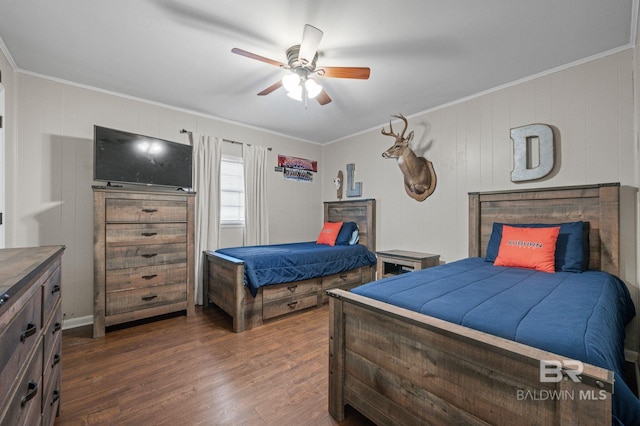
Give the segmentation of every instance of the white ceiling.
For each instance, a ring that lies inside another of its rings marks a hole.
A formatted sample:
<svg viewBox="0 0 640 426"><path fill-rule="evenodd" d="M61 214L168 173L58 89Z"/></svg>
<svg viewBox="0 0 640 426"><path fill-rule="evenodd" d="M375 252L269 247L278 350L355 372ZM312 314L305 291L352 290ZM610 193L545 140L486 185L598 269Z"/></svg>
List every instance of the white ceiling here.
<svg viewBox="0 0 640 426"><path fill-rule="evenodd" d="M0 40L18 70L60 79L232 121L313 142L326 143L385 124L391 114L412 115L481 92L578 61L631 46L634 40L637 0L325 0L101 0L0 0ZM303 104L287 97L283 87L265 97L255 95L282 77L280 68L231 53L233 46L285 63L285 49L301 41L303 26L308 23L325 31L319 49L318 66L363 66L372 68L370 80L333 79L323 78L321 82L333 101L324 107L312 100L305 111Z"/></svg>

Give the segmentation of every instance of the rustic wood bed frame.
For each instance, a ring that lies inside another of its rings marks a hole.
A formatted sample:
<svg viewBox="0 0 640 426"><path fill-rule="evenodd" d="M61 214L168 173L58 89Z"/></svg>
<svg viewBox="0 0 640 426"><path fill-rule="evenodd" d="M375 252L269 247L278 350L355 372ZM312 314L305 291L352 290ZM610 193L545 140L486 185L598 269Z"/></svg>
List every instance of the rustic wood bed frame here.
<svg viewBox="0 0 640 426"><path fill-rule="evenodd" d="M613 372L584 363L582 382L562 380L557 383L540 382L540 360L562 361L564 357L341 290L331 290L330 301L329 412L336 420L343 420L345 404L351 406L379 425L404 424L558 424L611 424ZM582 220L590 222L590 268L618 274L619 230L619 184L477 193L469 193L469 256L484 256L493 221L511 223L555 223ZM535 399L542 392L560 392L565 398Z"/></svg>
<svg viewBox="0 0 640 426"><path fill-rule="evenodd" d="M333 275L295 282L260 287L255 298L244 284L244 264L241 260L206 250L206 257L203 288L205 303L210 301L222 309L233 318L233 332L241 332L261 325L266 321L287 314L322 305L328 302L327 290L337 288L347 289L372 281L375 276L375 265L362 267ZM359 228L359 244L366 246L370 251L375 252L376 242L376 206L374 198L364 200L324 202L324 221L338 222L352 221L357 223Z"/></svg>

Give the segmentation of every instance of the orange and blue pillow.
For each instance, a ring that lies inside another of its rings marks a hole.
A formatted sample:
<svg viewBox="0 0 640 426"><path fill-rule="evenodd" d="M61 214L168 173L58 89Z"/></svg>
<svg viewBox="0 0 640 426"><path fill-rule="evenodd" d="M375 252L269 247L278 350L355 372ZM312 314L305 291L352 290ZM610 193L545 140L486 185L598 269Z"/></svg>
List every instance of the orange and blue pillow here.
<svg viewBox="0 0 640 426"><path fill-rule="evenodd" d="M560 226L552 227L531 228L515 227L505 225L502 228L502 237L499 248L498 254L494 262L494 266L521 267L551 273L555 272L555 256L556 244L560 230Z"/></svg>
<svg viewBox="0 0 640 426"><path fill-rule="evenodd" d="M513 227L542 228L560 226L560 230L556 244L555 261L555 267L556 271L570 272L580 272L588 270L589 264L589 222L580 221L555 224L542 224L538 223L528 224L507 224ZM494 262L497 256L502 236L503 223L493 222L492 232L487 247L485 261Z"/></svg>
<svg viewBox="0 0 640 426"><path fill-rule="evenodd" d="M323 244L333 246L336 244L336 240L344 222L325 222L316 242L318 244Z"/></svg>

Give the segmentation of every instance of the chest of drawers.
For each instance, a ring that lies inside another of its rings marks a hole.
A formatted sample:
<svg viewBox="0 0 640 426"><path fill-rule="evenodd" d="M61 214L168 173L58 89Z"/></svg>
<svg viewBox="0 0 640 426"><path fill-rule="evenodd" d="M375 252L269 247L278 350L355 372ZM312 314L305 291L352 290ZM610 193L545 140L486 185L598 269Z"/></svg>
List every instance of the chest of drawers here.
<svg viewBox="0 0 640 426"><path fill-rule="evenodd" d="M94 337L103 336L108 326L183 310L189 315L193 314L194 308L193 286L194 282L194 233L193 228L195 194L190 193L94 188Z"/></svg>
<svg viewBox="0 0 640 426"><path fill-rule="evenodd" d="M62 320L61 297L61 258L64 248L60 246L47 247L0 249L0 336L0 425L53 425L60 406L61 374L61 330Z"/></svg>

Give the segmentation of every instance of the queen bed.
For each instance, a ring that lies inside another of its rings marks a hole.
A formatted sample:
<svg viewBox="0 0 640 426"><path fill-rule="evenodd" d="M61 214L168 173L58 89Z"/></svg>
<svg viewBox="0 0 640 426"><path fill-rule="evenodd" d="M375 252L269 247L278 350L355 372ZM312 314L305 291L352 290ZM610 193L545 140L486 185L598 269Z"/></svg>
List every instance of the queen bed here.
<svg viewBox="0 0 640 426"><path fill-rule="evenodd" d="M374 199L324 202L324 223L350 222L357 226L357 244L330 246L311 242L232 248L205 252L204 291L205 301L214 303L233 318L233 331L241 332L261 325L265 322L285 315L320 306L328 302L327 290L338 288L346 290L373 280L375 272L375 223L376 205Z"/></svg>
<svg viewBox="0 0 640 426"><path fill-rule="evenodd" d="M636 314L627 288L619 278L619 184L469 194L469 258L425 270L366 284L350 291L330 290L330 332L329 411L338 421L344 418L344 405L350 405L378 424L610 424L636 424L640 419L640 404L623 380L624 326ZM496 234L494 223L519 224L563 224L580 220L584 238L578 242L587 261L572 259L571 267L563 270L556 262L555 273L497 265L489 261Z"/></svg>

